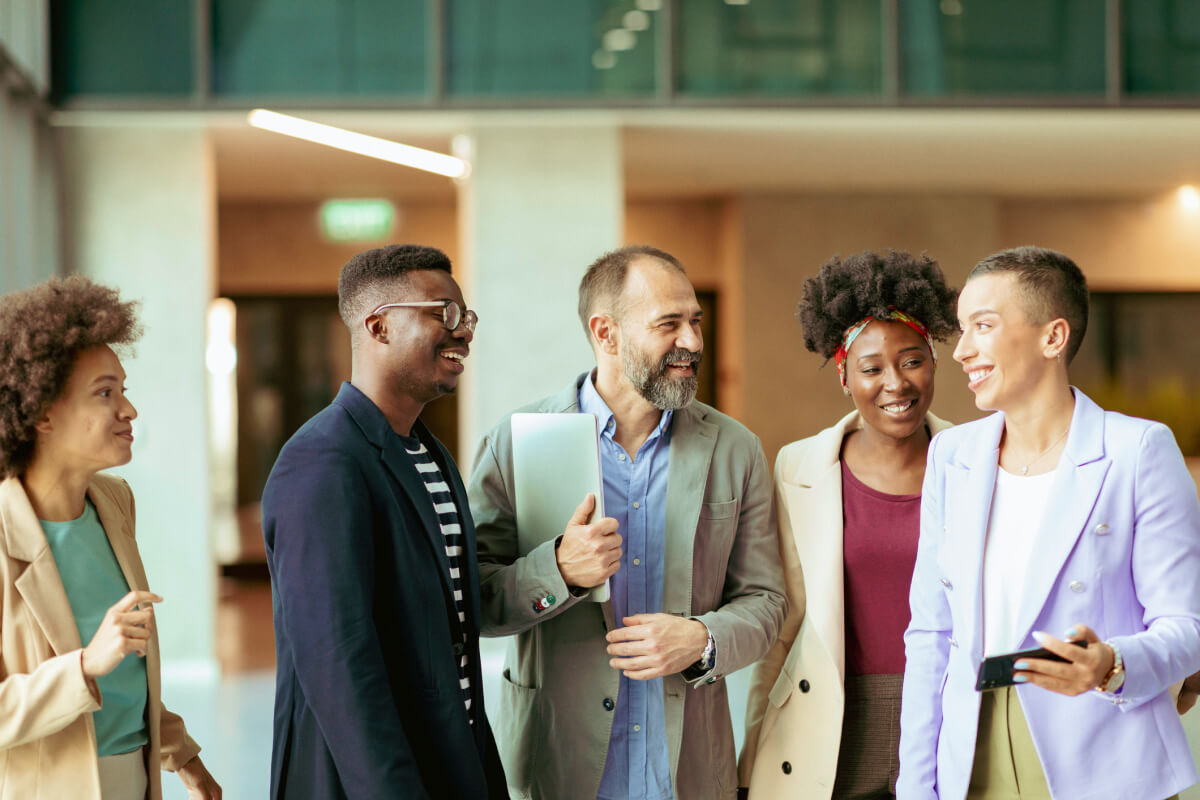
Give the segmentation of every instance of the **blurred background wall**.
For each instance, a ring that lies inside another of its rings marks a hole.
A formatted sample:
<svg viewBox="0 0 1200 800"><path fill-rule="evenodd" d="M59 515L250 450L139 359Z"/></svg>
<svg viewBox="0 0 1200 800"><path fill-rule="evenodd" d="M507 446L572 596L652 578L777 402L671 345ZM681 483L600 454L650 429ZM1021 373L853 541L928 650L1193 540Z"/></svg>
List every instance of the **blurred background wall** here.
<svg viewBox="0 0 1200 800"><path fill-rule="evenodd" d="M590 260L620 243L647 242L680 255L707 310L704 397L760 434L768 454L831 423L849 408L832 371L803 349L794 313L803 281L831 256L887 247L928 252L958 286L976 260L1000 248L1033 243L1065 251L1081 264L1093 288L1093 322L1073 374L1079 386L1110 407L1167 421L1194 465L1200 457L1200 194L1200 3L1169 0L123 0L0 0L0 291L76 270L110 283L142 302L147 335L126 365L140 413L134 463L122 470L137 491L141 545L154 588L168 597L160 615L168 686L212 750L212 769L233 786L232 798L265 793L273 648L257 501L277 450L298 425L326 404L349 374L348 339L336 315L337 271L351 254L389 241L420 242L445 249L481 322L461 391L430 406L426 418L468 470L480 434L513 407L556 389L592 363L574 312L577 281ZM468 159L472 174L458 181L249 127L246 113L260 107ZM935 410L958 422L978 415L948 346L942 347Z"/></svg>

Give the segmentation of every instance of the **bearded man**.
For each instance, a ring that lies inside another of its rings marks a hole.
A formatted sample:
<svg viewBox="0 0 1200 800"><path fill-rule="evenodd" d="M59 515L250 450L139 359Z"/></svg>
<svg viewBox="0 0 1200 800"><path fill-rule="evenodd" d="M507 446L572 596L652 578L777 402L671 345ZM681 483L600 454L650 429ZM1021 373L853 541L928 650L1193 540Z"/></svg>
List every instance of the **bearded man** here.
<svg viewBox="0 0 1200 800"><path fill-rule="evenodd" d="M483 439L467 490L477 533L484 635L516 635L504 671L497 739L514 797L650 800L737 797L736 755L724 676L759 659L776 638L787 609L778 554L770 475L759 440L741 424L694 399L702 353L701 307L678 259L654 247L630 246L605 254L588 268L579 288L579 313L597 363L561 392L522 411L591 413L598 419L606 517L589 524L595 499L586 496L558 538L519 554L512 480L512 440L507 417ZM586 599L590 589L611 579L611 599L601 604Z"/></svg>

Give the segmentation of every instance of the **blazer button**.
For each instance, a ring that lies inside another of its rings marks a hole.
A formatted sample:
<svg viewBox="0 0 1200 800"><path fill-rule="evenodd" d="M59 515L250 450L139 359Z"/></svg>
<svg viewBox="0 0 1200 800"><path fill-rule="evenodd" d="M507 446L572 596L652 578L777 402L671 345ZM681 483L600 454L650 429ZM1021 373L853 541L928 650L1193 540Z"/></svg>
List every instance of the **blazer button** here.
<svg viewBox="0 0 1200 800"><path fill-rule="evenodd" d="M605 697L602 704L606 711L612 711L615 706L614 702L611 698Z"/></svg>
<svg viewBox="0 0 1200 800"><path fill-rule="evenodd" d="M1106 535L1110 533L1110 526L1106 523L1100 523L1094 527L1094 532L1098 535Z"/></svg>
<svg viewBox="0 0 1200 800"><path fill-rule="evenodd" d="M799 683L799 688L802 693L808 693L811 687L810 683L806 679L802 679Z"/></svg>
<svg viewBox="0 0 1200 800"><path fill-rule="evenodd" d="M949 639L949 643L951 647L958 647L958 644L955 638L951 637Z"/></svg>
<svg viewBox="0 0 1200 800"><path fill-rule="evenodd" d="M953 589L951 582L945 578L941 578L940 583L947 589Z"/></svg>
<svg viewBox="0 0 1200 800"><path fill-rule="evenodd" d="M1072 591L1078 593L1084 592L1086 588L1086 584L1077 580L1070 582L1068 588Z"/></svg>
<svg viewBox="0 0 1200 800"><path fill-rule="evenodd" d="M792 773L792 767L790 763L786 761L782 763L782 772L786 775Z"/></svg>
<svg viewBox="0 0 1200 800"><path fill-rule="evenodd" d="M464 650L464 646L461 642L457 642L453 644L453 648L454 655L459 656L463 654Z"/></svg>

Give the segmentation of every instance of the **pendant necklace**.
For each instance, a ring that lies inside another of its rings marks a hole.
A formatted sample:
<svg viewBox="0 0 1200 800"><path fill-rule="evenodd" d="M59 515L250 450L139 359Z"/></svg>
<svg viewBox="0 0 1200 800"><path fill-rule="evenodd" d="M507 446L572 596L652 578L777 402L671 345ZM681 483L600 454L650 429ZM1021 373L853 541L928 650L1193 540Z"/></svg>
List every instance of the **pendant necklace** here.
<svg viewBox="0 0 1200 800"><path fill-rule="evenodd" d="M1030 467L1036 463L1044 456L1064 439L1069 431L1069 427L1050 445L1037 454L1032 460L1028 462L1021 468L1020 473L1023 476L1027 475Z"/></svg>

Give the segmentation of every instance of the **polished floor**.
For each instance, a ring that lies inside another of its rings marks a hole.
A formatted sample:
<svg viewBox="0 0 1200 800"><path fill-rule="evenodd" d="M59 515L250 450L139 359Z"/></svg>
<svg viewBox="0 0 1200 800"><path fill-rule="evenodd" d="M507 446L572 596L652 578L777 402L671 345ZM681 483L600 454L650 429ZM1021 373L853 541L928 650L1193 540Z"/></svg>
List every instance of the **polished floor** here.
<svg viewBox="0 0 1200 800"><path fill-rule="evenodd" d="M221 580L218 649L223 676L219 682L196 683L164 674L163 691L164 703L183 716L193 737L202 745L205 763L224 788L226 800L260 800L268 795L272 723L274 653L270 608L270 589L265 580ZM488 713L494 715L506 640L484 640L482 652ZM740 725L745 713L746 672L729 677L734 728L740 744ZM1200 708L1184 718L1195 756L1200 762ZM188 800L181 783L172 775L164 775L164 800ZM1200 800L1200 786L1181 793L1181 800Z"/></svg>

